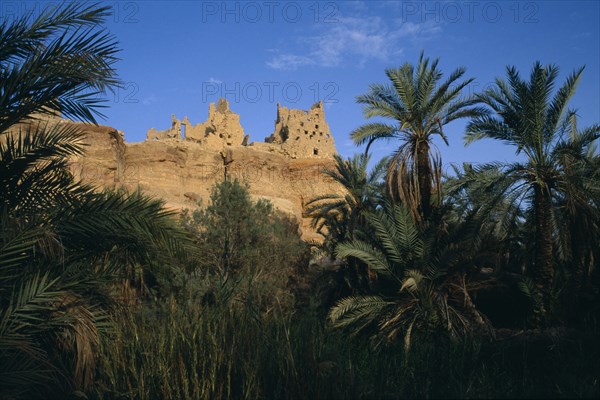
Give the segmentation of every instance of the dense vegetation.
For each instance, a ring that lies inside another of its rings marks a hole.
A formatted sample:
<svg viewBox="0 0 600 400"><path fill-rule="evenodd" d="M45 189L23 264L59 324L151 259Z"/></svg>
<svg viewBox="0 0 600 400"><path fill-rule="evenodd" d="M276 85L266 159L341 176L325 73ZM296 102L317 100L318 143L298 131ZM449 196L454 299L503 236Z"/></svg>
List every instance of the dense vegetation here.
<svg viewBox="0 0 600 400"><path fill-rule="evenodd" d="M390 82L374 85L356 100L364 106L365 118L378 117L350 134L357 145L366 144L366 153L335 160L337 166L326 174L346 189L346 195L327 194L311 200L304 211L323 238L322 244L301 241L297 222L275 210L267 201L253 201L243 183L226 180L215 186L208 202L179 215L164 210L160 201L120 190L100 190L75 180L69 169L69 157L83 153L79 125L50 123L43 115L59 112L66 117L94 124L103 94L121 85L113 67L118 50L115 39L99 27L109 9L72 4L49 8L43 15L0 23L0 383L0 399L71 398L118 399L492 397L597 397L599 393L600 351L598 340L600 233L600 155L595 144L600 135L600 125L583 128L577 125L576 111L567 108L584 68L558 83L558 67L535 64L528 79L512 67L487 91L465 99L461 91L470 81L461 67L444 80L437 63L422 55L416 64L385 71ZM443 126L463 117L467 123L465 142L487 138L515 147L519 162L455 166L453 175L442 176L442 160L432 140L436 134L448 143ZM370 144L383 139L398 146L369 170Z"/></svg>

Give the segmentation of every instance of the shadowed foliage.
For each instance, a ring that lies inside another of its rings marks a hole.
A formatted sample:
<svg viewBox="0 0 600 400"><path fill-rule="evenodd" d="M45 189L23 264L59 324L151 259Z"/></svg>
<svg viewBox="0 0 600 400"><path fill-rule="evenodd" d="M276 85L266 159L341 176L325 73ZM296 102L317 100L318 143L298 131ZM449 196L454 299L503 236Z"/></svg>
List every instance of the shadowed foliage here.
<svg viewBox="0 0 600 400"><path fill-rule="evenodd" d="M453 337L460 337L477 329L488 329L489 325L484 316L475 307L469 294L465 274L476 262L465 247L451 237L438 238L430 233L424 234L414 222L408 210L398 205L387 204L383 209L367 214L367 224L371 226L375 236L369 240L351 240L339 244L336 249L336 256L342 258L356 258L376 272L379 279L378 285L371 294L351 296L341 300L330 310L329 317L334 327L347 328L355 334L365 330L373 332L375 336L390 341L394 340L398 334L402 334L408 350L413 333L428 334L439 331L446 331Z"/></svg>
<svg viewBox="0 0 600 400"><path fill-rule="evenodd" d="M110 326L110 310L117 305L114 298L115 283L133 276L140 266L159 265L185 250L185 238L172 214L163 210L161 201L149 199L140 194L111 191L98 192L74 179L69 169L69 157L83 154L79 125L58 123L45 115L59 114L90 121L102 102L96 97L119 83L112 68L117 50L114 39L97 26L109 13L106 7L83 6L74 3L48 8L37 18L27 17L0 24L0 342L0 391L11 398L63 397L76 390L85 390L92 386L100 337Z"/></svg>
<svg viewBox="0 0 600 400"><path fill-rule="evenodd" d="M471 120L467 126L466 143L485 138L492 138L515 147L516 154L524 157L524 161L509 163L495 163L479 166L478 171L490 178L490 169L498 171L482 190L495 191L495 195L488 198L491 204L503 201L528 208L527 221L533 227L535 259L531 268L526 271L535 282L540 299L536 312L540 322L545 320L555 275L555 254L569 256L573 251L582 252L592 244L586 240L597 236L598 194L598 157L591 149L595 140L600 137L600 125L595 125L580 131L576 129L575 111L567 108L583 71L583 67L569 75L563 85L554 90L559 71L556 66L546 66L536 63L533 67L528 81L523 80L515 67L507 67L507 80L496 78L495 86L477 97L490 108L490 112ZM573 233L575 220L585 224L590 229L591 236L585 238L580 235L574 248L568 249L565 232ZM586 224L582 220L583 214L591 217Z"/></svg>
<svg viewBox="0 0 600 400"><path fill-rule="evenodd" d="M352 239L357 228L364 224L364 213L373 209L383 201L383 188L381 180L383 176L387 159L383 157L369 173L366 167L371 157L367 155L358 154L346 160L338 155L333 156L336 162L335 169L323 171L327 175L344 187L345 193L330 193L315 197L305 204L304 216L311 218L311 227L324 236L325 240L325 246L331 255L336 244L343 240Z"/></svg>

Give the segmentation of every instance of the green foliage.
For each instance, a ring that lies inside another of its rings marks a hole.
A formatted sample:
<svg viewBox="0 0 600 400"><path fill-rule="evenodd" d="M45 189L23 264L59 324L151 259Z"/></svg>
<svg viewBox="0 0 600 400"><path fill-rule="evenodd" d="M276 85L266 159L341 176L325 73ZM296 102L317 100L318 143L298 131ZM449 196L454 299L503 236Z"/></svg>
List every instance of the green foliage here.
<svg viewBox="0 0 600 400"><path fill-rule="evenodd" d="M237 181L225 181L214 185L209 203L205 209L184 212L182 223L196 238L197 252L199 256L195 261L191 275L194 288L188 286L188 290L196 291L206 301L215 302L224 300L223 296L228 299L252 296L259 296L268 308L276 303L288 306L293 303L292 288L290 278L299 276L308 263L308 247L300 238L298 225L287 216L275 210L269 202L261 199L257 201L252 200L247 188Z"/></svg>
<svg viewBox="0 0 600 400"><path fill-rule="evenodd" d="M0 392L9 399L63 397L75 391L88 389L93 383L99 340L110 326L110 311L116 306L115 283L133 277L134 271L172 259L185 250L185 236L170 213L162 209L162 202L138 194L111 191L97 192L75 180L69 170L70 157L83 154L81 134L75 125L47 122L39 115L58 112L65 116L91 120L101 102L97 96L119 84L112 68L117 50L115 40L97 26L108 14L108 9L74 3L48 8L35 19L29 16L0 24L0 347Z"/></svg>
<svg viewBox="0 0 600 400"><path fill-rule="evenodd" d="M487 194L486 205L482 210L526 207L525 225L531 228L535 258L526 271L536 284L541 300L537 304L538 323L547 323L557 316L548 312L553 289L561 286L556 271L558 264L553 261L555 257L574 265L571 269L581 276L584 269L590 271L593 250L600 226L598 222L600 193L598 189L598 157L594 149L594 143L600 136L600 125L596 124L583 130L578 130L576 124L576 112L567 108L584 68L572 73L558 90L554 89L559 70L557 66L545 66L535 63L528 81L524 81L514 67L507 67L507 81L497 78L494 86L477 97L489 107L490 111L471 120L467 126L466 143L483 138L492 138L513 146L517 154L524 154L525 162L489 164L479 167L476 174L471 174L473 191ZM507 215L518 215L517 211L509 211ZM582 229L590 233L582 235ZM502 202L504 207L497 207Z"/></svg>
<svg viewBox="0 0 600 400"><path fill-rule="evenodd" d="M370 159L369 155L358 154L346 160L338 155L333 155L336 163L335 169L323 171L324 173L342 186L347 193L342 194L336 193L325 194L312 199L305 204L304 216L312 218L311 227L324 236L324 242L323 247L329 255L333 256L334 249L339 242L353 238L359 227L364 224L364 213L374 209L382 202L383 186L381 181L387 160L385 157L377 163L369 173L366 167Z"/></svg>
<svg viewBox="0 0 600 400"><path fill-rule="evenodd" d="M557 67L535 64L528 82L521 79L515 68L507 68L508 82L498 78L494 88L472 98L461 98L461 92L471 81L460 67L443 80L437 63L421 55L418 65L385 70L390 84L372 84L368 93L358 97L367 118L382 117L392 123L368 123L351 133L356 144L366 144L366 153L345 160L337 155L335 169L324 172L344 187L344 193L325 194L309 201L305 213L325 239L329 270L319 276L336 282L320 286L313 280L318 259L309 267L309 246L300 239L298 224L263 200L254 201L242 183L226 180L215 186L206 208L184 212L181 222L159 202L141 194L115 190L100 191L76 181L69 170L69 157L83 155L82 135L75 124L46 122L44 113L95 123L105 93L120 86L113 68L118 50L114 38L99 26L110 13L107 7L66 3L45 9L41 14L0 23L0 399L88 397L105 399L495 397L597 397L599 376L597 330L600 222L600 157L595 143L600 136L600 125L579 129L575 111L566 108L583 70L576 70L556 92ZM436 134L448 145L443 126L468 116L467 142L487 137L513 145L525 162L464 165L442 184L441 159L432 140ZM579 331L565 328L514 332L494 328L477 305L477 296L511 281L530 304L534 322L584 323L590 326ZM398 150L367 171L369 145L380 139L400 139ZM326 326L315 291L318 286L338 302L329 310Z"/></svg>
<svg viewBox="0 0 600 400"><path fill-rule="evenodd" d="M10 191L4 193L0 229L0 271L0 350L2 386L5 392L30 398L35 390L43 395L38 386L45 385L47 390L69 391L89 387L92 380L99 337L106 329L107 311L115 305L113 294L114 283L126 279L134 279L141 266L149 271L171 261L184 251L186 237L177 224L173 214L163 210L161 201L153 200L138 193L130 194L112 191L96 192L75 182L68 172L65 156L60 155L32 162L30 168L25 168ZM38 166L46 162L52 166L63 165L62 169L55 168L47 175L30 181L29 176L38 173ZM17 151L15 159L24 159L27 155ZM39 154L37 146L32 148L30 153ZM12 161L7 157L6 164L10 170Z"/></svg>
<svg viewBox="0 0 600 400"><path fill-rule="evenodd" d="M99 383L96 387L97 398L115 398L152 399L158 397L167 399L240 398L291 398L290 392L299 392L299 376L315 372L299 369L297 357L304 357L290 340L291 329L289 317L283 316L280 310L274 308L268 315L261 313L260 306L247 301L241 304L193 305L186 306L171 300L155 309L140 310L125 316L120 328L111 339L103 343L103 353Z"/></svg>
<svg viewBox="0 0 600 400"><path fill-rule="evenodd" d="M51 113L57 111L68 117L95 122L94 115L105 100L102 95L108 90L112 90L120 84L113 66L117 59L118 50L115 38L102 29L100 24L110 15L110 8L74 2L47 6L37 17L30 13L11 21L7 19L0 23L0 129L0 133L35 113Z"/></svg>
<svg viewBox="0 0 600 400"><path fill-rule="evenodd" d="M505 177L500 165L493 163L475 166L465 162L461 168L454 166L454 174L445 180L444 189L446 194L445 205L449 210L447 215L449 222L463 226L465 231L463 235L471 240L473 245L477 247L478 257L487 259L485 266L496 272L508 272L520 274L524 271L527 265L534 261L528 244L532 242L531 234L527 230L526 222L527 212L517 193L506 194Z"/></svg>
<svg viewBox="0 0 600 400"><path fill-rule="evenodd" d="M386 177L388 191L393 201L399 201L408 208L417 222L429 219L433 193L437 200L433 204L439 204L441 199L441 157L432 141L435 134L439 135L447 145L449 141L443 131L444 126L455 120L479 115L483 110L475 106L479 100L472 98L461 98L461 91L475 79L459 81L466 71L463 67L452 72L446 80L442 81L443 74L438 67L438 58L431 62L422 52L417 66L406 63L399 68L386 68L386 74L390 82L386 84L371 84L368 93L357 97L357 102L364 105L363 111L366 118L381 117L392 121L391 124L378 122L365 124L352 132L351 137L357 145L367 144L366 153L374 141L397 139L401 143L389 159Z"/></svg>
<svg viewBox="0 0 600 400"><path fill-rule="evenodd" d="M488 323L472 303L464 277L469 258L466 251L458 252L455 244L447 240L435 240L432 234L427 235L415 224L409 211L398 205L387 204L383 209L367 215L367 221L375 235L370 242L359 240L344 242L337 246L336 253L339 258L358 258L377 274L378 284L373 288L374 294L356 295L340 300L330 311L329 317L334 327L348 328L355 334L365 331L374 332L373 337L379 340L393 341L398 334L402 333L407 351L415 333L427 335L445 331L454 337L461 337L478 329L489 329Z"/></svg>
<svg viewBox="0 0 600 400"><path fill-rule="evenodd" d="M388 160L384 157L368 172L369 154L358 154L345 160L338 155L334 156L336 164L334 168L323 172L343 187L344 192L325 194L312 199L306 203L303 216L311 218L311 226L324 237L323 243L317 243L313 246L318 249L311 269L316 276L312 286L313 298L317 304L328 307L345 295L362 290L369 286L368 271L365 264L355 259L336 265L335 250L339 243L364 236L365 218L366 213L374 210L384 202L385 190L382 180Z"/></svg>
<svg viewBox="0 0 600 400"><path fill-rule="evenodd" d="M308 315L287 316L276 309L268 315L256 316L252 304L246 303L243 308L216 308L212 306L188 306L170 300L154 308L148 307L126 314L112 337L105 337L101 344L101 355L97 384L89 397L96 399L154 399L271 398L283 399L430 398L485 398L578 397L593 398L597 394L600 350L594 337L569 339L558 343L520 341L521 335L495 342L473 338L451 341L439 336L413 338L410 352L404 352L405 344L401 341L374 347L363 337L353 337L324 329L320 320Z"/></svg>

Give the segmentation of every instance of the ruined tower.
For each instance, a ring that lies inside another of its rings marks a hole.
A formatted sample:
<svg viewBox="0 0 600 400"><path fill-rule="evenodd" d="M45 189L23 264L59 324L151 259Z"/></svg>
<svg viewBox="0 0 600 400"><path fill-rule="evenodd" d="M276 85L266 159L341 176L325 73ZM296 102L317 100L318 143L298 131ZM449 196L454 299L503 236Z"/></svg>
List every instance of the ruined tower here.
<svg viewBox="0 0 600 400"><path fill-rule="evenodd" d="M171 124L171 128L166 130L158 131L154 128L149 129L146 136L146 140L162 140L169 139L182 140L181 123L175 116L173 113L171 117L172 122Z"/></svg>
<svg viewBox="0 0 600 400"><path fill-rule="evenodd" d="M209 148L221 149L225 146L236 146L241 145L244 139L244 130L240 123L240 116L229 109L229 103L226 99L220 98L215 108L215 103L210 103L208 116L207 120L203 123L191 126L187 117L183 118L186 125L186 132L185 139L198 142Z"/></svg>
<svg viewBox="0 0 600 400"><path fill-rule="evenodd" d="M277 104L277 116L274 133L265 139L265 142L270 143L279 144L284 152L292 158L331 158L336 152L334 141L325 118L324 111L323 102L321 101L316 103L307 111L283 107Z"/></svg>

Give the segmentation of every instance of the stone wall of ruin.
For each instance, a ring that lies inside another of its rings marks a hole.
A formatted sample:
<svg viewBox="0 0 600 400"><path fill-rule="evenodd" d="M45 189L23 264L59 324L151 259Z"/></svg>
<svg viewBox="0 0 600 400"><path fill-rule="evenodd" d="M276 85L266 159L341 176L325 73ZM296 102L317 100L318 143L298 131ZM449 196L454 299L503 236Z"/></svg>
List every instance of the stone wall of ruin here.
<svg viewBox="0 0 600 400"><path fill-rule="evenodd" d="M279 144L284 152L292 158L331 158L336 152L334 141L325 118L324 106L322 102L318 102L313 105L310 110L307 111L283 107L277 104L277 118L275 122L275 130L272 135L266 138L264 142Z"/></svg>
<svg viewBox="0 0 600 400"><path fill-rule="evenodd" d="M181 121L172 115L171 128L161 131L152 128L147 132L146 141L161 141L170 140L195 142L208 149L219 151L234 146L253 146L257 149L283 155L292 159L315 158L331 158L336 152L334 141L325 118L325 111L322 102L315 103L308 111L283 107L277 104L277 116L275 121L274 132L265 138L265 142L250 142L240 122L240 116L231 110L227 99L219 99L217 105L210 103L207 121L193 126L186 115Z"/></svg>
<svg viewBox="0 0 600 400"><path fill-rule="evenodd" d="M185 117L183 122L186 126L185 136L185 140L195 141L209 148L217 149L221 149L226 146L236 146L241 145L244 140L244 130L240 123L240 116L229 109L229 102L225 99L219 99L218 104L211 103L209 106L209 112L207 120L203 123L192 126L187 116Z"/></svg>

